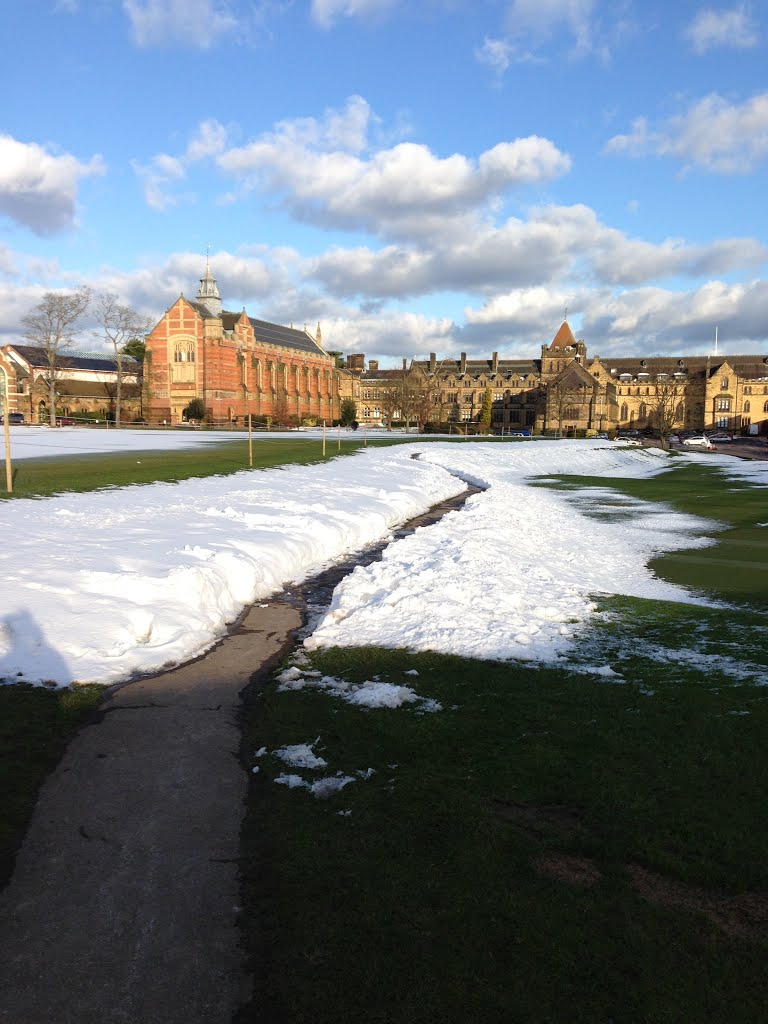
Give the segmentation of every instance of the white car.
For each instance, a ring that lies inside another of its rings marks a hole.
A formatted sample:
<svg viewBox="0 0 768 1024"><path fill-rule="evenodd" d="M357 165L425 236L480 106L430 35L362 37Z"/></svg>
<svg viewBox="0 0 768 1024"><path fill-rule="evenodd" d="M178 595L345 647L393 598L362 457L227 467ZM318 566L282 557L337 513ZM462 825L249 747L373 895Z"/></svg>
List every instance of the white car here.
<svg viewBox="0 0 768 1024"><path fill-rule="evenodd" d="M711 442L722 443L729 443L733 440L732 436L726 433L718 433L720 432L709 435L709 439Z"/></svg>
<svg viewBox="0 0 768 1024"><path fill-rule="evenodd" d="M682 443L686 446L691 446L707 448L712 448L714 447L708 437L704 435L694 436L683 439Z"/></svg>

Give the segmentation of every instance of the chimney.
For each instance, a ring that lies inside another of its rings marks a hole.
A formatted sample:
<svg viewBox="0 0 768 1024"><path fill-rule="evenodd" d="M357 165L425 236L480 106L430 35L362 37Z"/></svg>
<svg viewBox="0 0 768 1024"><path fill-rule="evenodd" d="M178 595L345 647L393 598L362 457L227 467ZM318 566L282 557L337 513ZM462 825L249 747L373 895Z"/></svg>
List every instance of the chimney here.
<svg viewBox="0 0 768 1024"><path fill-rule="evenodd" d="M368 369L370 373L377 373L378 371L379 365L377 360L369 360L368 365Z"/></svg>
<svg viewBox="0 0 768 1024"><path fill-rule="evenodd" d="M429 353L429 371L434 374L436 365L436 353Z"/></svg>
<svg viewBox="0 0 768 1024"><path fill-rule="evenodd" d="M492 353L491 370L493 373L497 373L498 369L498 352Z"/></svg>
<svg viewBox="0 0 768 1024"><path fill-rule="evenodd" d="M358 354L350 354L347 358L347 369L354 373L362 373L364 369L365 358L364 354L356 353Z"/></svg>
<svg viewBox="0 0 768 1024"><path fill-rule="evenodd" d="M463 375L466 371L466 352L462 352L460 358L460 371Z"/></svg>

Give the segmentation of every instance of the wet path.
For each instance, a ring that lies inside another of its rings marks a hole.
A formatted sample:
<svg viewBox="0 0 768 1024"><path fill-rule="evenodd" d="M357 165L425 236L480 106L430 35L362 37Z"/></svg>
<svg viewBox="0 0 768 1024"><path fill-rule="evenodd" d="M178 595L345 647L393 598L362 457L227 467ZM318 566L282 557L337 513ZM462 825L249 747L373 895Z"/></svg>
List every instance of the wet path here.
<svg viewBox="0 0 768 1024"><path fill-rule="evenodd" d="M286 655L307 614L329 603L335 585L356 566L379 559L388 541L356 555L275 599L249 608L224 639L205 656L163 674L123 685L110 691L95 721L73 738L62 761L43 786L10 883L0 896L0 1024L227 1024L251 992L237 927L239 895L239 834L249 778L240 763L238 718L241 690ZM394 532L396 539L462 506L474 487Z"/></svg>

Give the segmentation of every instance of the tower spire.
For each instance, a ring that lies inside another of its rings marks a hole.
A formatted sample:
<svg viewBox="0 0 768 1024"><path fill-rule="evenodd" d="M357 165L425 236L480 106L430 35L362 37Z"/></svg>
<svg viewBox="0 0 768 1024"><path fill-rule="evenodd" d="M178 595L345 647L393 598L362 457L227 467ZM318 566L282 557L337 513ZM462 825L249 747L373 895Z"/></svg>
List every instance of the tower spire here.
<svg viewBox="0 0 768 1024"><path fill-rule="evenodd" d="M212 315L217 317L221 316L222 308L222 304L216 281L211 274L209 258L210 244L208 244L206 252L206 263L204 276L200 281L200 287L197 297L197 302L204 307Z"/></svg>

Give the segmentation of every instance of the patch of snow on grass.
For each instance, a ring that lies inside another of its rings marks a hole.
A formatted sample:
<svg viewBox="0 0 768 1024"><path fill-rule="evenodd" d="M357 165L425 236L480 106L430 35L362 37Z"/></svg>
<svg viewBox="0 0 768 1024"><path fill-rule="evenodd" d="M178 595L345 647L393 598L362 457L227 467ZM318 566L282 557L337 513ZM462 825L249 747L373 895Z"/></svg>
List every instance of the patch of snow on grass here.
<svg viewBox="0 0 768 1024"><path fill-rule="evenodd" d="M291 767L318 770L327 767L327 761L321 757L315 755L311 745L305 744L297 744L289 746L283 747L275 751L275 755Z"/></svg>

